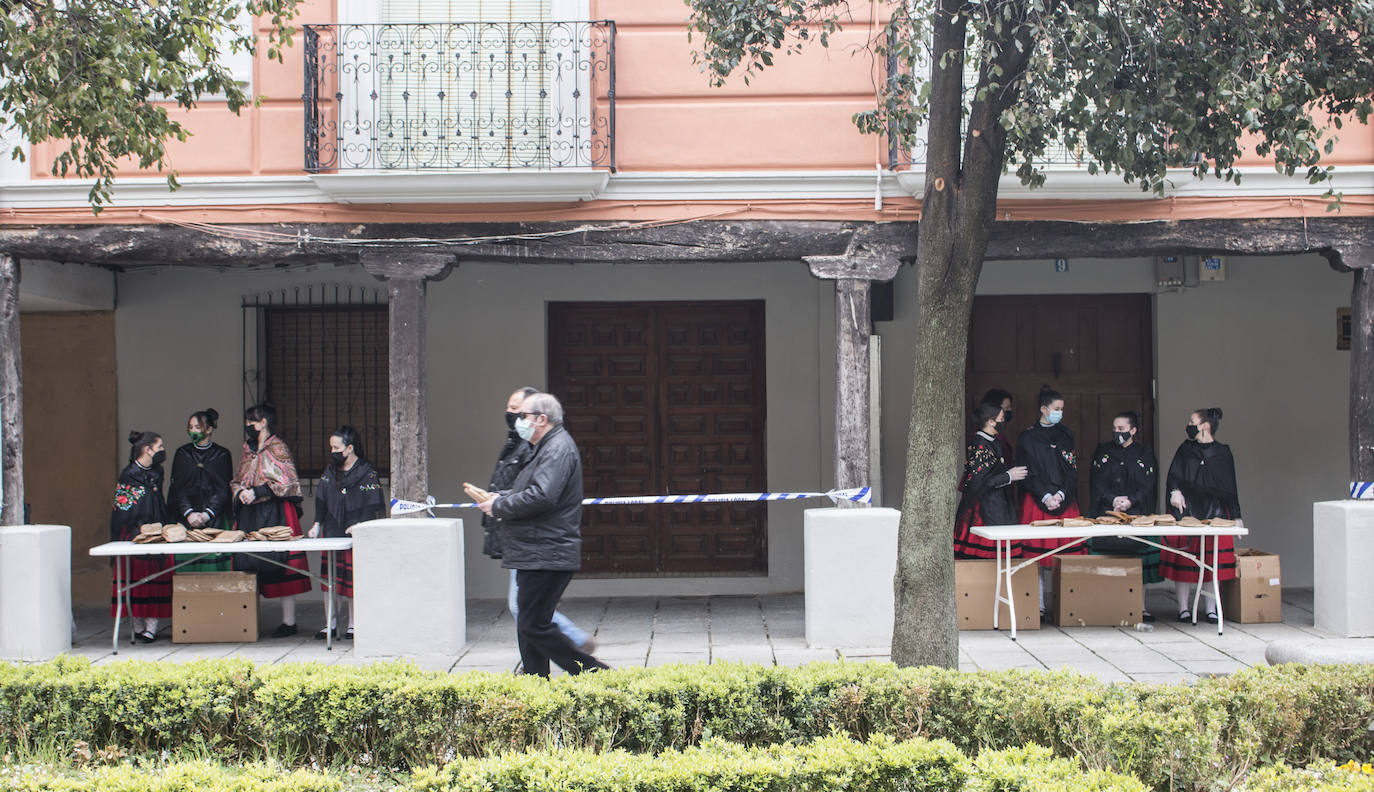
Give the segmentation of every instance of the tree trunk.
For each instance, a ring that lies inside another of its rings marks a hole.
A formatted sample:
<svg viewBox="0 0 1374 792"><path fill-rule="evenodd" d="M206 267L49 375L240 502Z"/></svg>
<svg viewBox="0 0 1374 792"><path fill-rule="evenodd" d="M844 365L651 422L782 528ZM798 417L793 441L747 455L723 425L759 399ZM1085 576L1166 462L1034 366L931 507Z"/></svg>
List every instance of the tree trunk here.
<svg viewBox="0 0 1374 792"><path fill-rule="evenodd" d="M1350 262L1364 265L1353 271L1351 322L1350 406L1349 414L1350 474L1352 482L1374 481L1374 269L1369 268L1370 261ZM1366 250L1363 257L1369 259L1371 251Z"/></svg>

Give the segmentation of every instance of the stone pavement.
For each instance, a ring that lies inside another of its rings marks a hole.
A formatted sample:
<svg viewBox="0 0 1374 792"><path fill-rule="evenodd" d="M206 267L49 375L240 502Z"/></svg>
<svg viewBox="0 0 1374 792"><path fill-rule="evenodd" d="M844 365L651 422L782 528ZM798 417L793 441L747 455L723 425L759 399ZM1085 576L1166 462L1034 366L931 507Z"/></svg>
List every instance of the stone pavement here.
<svg viewBox="0 0 1374 792"><path fill-rule="evenodd" d="M960 634L960 669L1071 669L1112 682L1193 682L1201 676L1230 673L1252 665L1263 665L1265 645L1279 638L1331 639L1313 628L1311 589L1293 589L1284 592L1284 623L1265 624L1228 623L1219 637L1213 624L1186 625L1160 620L1152 633L1128 628L1045 627L1036 631L1020 631L1014 643L1005 632L967 631ZM804 636L803 597L798 595L572 599L563 602L563 611L596 637L598 657L613 666L656 666L675 663L744 662L793 666L821 660L889 660L887 646L839 651L808 648ZM303 597L300 609L301 632L295 637L240 644L172 644L167 638L170 625L163 623L162 640L150 645L122 644L118 655L111 654L109 609L89 608L78 611L73 653L100 663L129 659L181 661L209 657L241 657L262 663L306 661L347 664L370 662L354 656L351 642L338 642L331 652L313 635L323 622L323 601ZM424 664L440 670L510 672L518 662L513 621L502 600L475 600L468 603L468 644L460 655ZM1162 615L1175 613L1171 588L1160 585L1146 590L1151 611ZM277 626L280 613L275 603L263 603L259 620L264 636Z"/></svg>

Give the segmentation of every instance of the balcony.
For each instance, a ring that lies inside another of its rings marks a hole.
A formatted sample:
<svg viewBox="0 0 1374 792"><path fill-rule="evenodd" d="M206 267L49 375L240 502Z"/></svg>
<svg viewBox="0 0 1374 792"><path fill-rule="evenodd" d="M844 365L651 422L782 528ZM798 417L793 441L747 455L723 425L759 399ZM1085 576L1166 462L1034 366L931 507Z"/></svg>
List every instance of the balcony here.
<svg viewBox="0 0 1374 792"><path fill-rule="evenodd" d="M615 168L615 24L609 20L558 22L485 22L306 25L304 31L305 170L335 199L346 202L584 200L595 197Z"/></svg>

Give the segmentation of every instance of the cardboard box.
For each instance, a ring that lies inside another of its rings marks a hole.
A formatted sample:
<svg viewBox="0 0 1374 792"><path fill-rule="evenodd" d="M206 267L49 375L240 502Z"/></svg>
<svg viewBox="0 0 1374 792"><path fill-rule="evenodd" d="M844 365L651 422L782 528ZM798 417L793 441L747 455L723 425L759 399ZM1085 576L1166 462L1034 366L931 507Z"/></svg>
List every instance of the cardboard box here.
<svg viewBox="0 0 1374 792"><path fill-rule="evenodd" d="M255 574L238 572L179 573L172 577L173 643L257 642L258 636L257 583Z"/></svg>
<svg viewBox="0 0 1374 792"><path fill-rule="evenodd" d="M1140 559L1108 556L1061 556L1054 556L1053 573L1056 623L1061 626L1132 626L1141 621L1143 602L1142 568Z"/></svg>
<svg viewBox="0 0 1374 792"><path fill-rule="evenodd" d="M1220 583L1224 620L1248 623L1282 622L1280 556L1253 549L1236 549L1237 578Z"/></svg>
<svg viewBox="0 0 1374 792"><path fill-rule="evenodd" d="M996 575L996 560L955 560L955 586L958 630L993 630L992 609L995 595ZM1016 604L1017 630L1036 630L1040 628L1039 593L1037 567L1033 565L1014 573L1012 582ZM1010 613L1006 603L999 606L998 623L1000 629L1008 630L1010 626Z"/></svg>

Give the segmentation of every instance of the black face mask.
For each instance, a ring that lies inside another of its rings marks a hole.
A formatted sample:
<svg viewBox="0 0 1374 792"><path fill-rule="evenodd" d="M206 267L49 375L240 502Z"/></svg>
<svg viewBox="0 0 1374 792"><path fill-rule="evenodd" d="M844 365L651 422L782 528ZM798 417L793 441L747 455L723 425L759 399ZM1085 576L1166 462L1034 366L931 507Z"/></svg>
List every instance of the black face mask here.
<svg viewBox="0 0 1374 792"><path fill-rule="evenodd" d="M331 458L337 466L342 467L346 460L346 454L343 452L331 452Z"/></svg>
<svg viewBox="0 0 1374 792"><path fill-rule="evenodd" d="M1013 417L1013 411L1009 409L1003 411L1003 420L999 422L998 421L999 425L1004 424L1011 421Z"/></svg>
<svg viewBox="0 0 1374 792"><path fill-rule="evenodd" d="M519 415L518 413L506 412L505 414L505 420L509 430L514 430L516 421Z"/></svg>
<svg viewBox="0 0 1374 792"><path fill-rule="evenodd" d="M250 425L245 425L245 436L246 442L250 450L256 451L258 447L259 431Z"/></svg>
<svg viewBox="0 0 1374 792"><path fill-rule="evenodd" d="M1199 432L1198 426L1196 425L1188 424L1185 429L1187 436L1189 440L1195 440Z"/></svg>
<svg viewBox="0 0 1374 792"><path fill-rule="evenodd" d="M161 465L166 459L166 453L164 449L153 454L152 465L155 466Z"/></svg>
<svg viewBox="0 0 1374 792"><path fill-rule="evenodd" d="M1114 432L1114 434L1117 444L1123 446L1131 440L1131 434L1129 431L1125 432L1119 432Z"/></svg>

